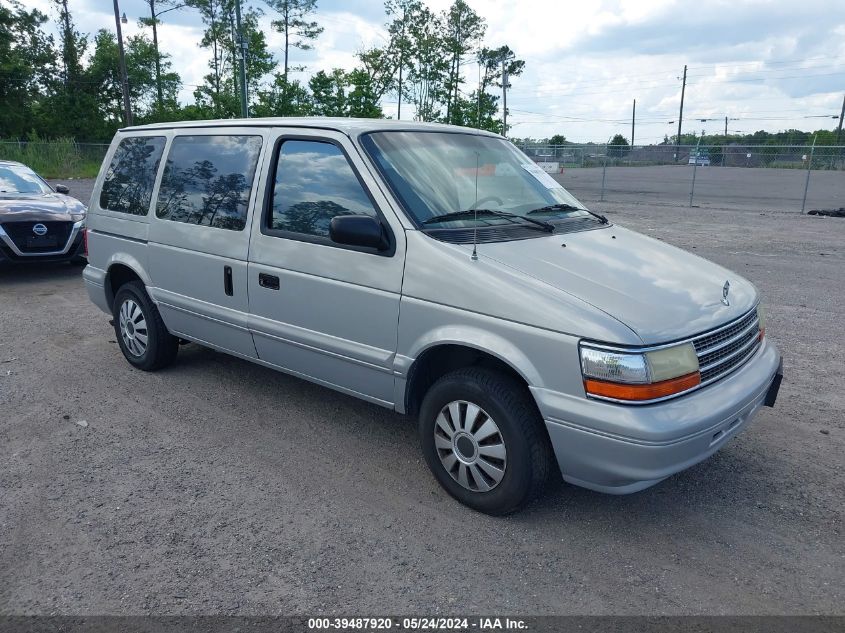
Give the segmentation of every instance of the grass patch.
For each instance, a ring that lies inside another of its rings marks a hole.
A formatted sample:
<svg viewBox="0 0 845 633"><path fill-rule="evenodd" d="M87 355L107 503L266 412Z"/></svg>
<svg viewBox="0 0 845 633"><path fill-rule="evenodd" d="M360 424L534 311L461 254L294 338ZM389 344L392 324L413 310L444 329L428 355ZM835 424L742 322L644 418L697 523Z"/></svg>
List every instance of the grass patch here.
<svg viewBox="0 0 845 633"><path fill-rule="evenodd" d="M109 145L80 144L71 139L58 139L50 142L40 141L0 141L0 160L11 160L23 163L43 177L52 179L93 178L97 176L100 167Z"/></svg>

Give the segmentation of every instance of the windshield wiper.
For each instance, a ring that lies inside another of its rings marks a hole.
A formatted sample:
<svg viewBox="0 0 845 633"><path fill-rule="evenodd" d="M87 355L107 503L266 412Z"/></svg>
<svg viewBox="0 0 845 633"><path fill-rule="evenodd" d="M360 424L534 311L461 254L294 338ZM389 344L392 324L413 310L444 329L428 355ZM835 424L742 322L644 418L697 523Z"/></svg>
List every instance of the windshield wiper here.
<svg viewBox="0 0 845 633"><path fill-rule="evenodd" d="M457 211L436 215L422 221L422 224L428 224L478 215L489 215L511 219L523 220L530 223L547 232L554 232L555 228L551 223L517 214L507 212L488 209L466 209L468 210Z"/></svg>
<svg viewBox="0 0 845 633"><path fill-rule="evenodd" d="M584 211L596 217L604 224L608 224L609 220L603 215L596 213L584 208L564 203L560 203L556 204L552 204L534 209L526 213L526 215L537 213L556 211Z"/></svg>

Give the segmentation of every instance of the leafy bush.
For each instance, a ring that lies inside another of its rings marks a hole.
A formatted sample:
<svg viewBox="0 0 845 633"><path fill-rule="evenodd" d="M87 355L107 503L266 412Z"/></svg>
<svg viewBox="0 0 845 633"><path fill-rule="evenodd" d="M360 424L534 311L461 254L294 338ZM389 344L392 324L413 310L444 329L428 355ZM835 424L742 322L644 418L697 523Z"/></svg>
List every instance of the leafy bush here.
<svg viewBox="0 0 845 633"><path fill-rule="evenodd" d="M0 160L11 160L23 163L43 177L56 179L73 178L87 178L96 177L108 146L104 145L85 145L76 143L73 139L65 138L47 142L36 137L28 141L0 141Z"/></svg>

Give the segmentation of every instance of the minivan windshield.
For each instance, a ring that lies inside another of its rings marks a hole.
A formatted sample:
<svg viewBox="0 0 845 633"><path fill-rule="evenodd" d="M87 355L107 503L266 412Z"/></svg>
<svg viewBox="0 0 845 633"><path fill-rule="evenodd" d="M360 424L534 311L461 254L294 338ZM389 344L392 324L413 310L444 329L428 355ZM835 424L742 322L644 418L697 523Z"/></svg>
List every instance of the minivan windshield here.
<svg viewBox="0 0 845 633"><path fill-rule="evenodd" d="M529 158L504 139L482 135L446 132L408 131L369 132L361 141L407 211L420 226L431 228L495 225L512 222L511 214L532 220L553 220L559 218L591 215L580 202ZM489 211L478 215L462 212L475 209Z"/></svg>
<svg viewBox="0 0 845 633"><path fill-rule="evenodd" d="M36 174L31 170L23 165L7 164L0 164L0 194L9 193L32 193L36 194L47 193L52 191L48 185Z"/></svg>

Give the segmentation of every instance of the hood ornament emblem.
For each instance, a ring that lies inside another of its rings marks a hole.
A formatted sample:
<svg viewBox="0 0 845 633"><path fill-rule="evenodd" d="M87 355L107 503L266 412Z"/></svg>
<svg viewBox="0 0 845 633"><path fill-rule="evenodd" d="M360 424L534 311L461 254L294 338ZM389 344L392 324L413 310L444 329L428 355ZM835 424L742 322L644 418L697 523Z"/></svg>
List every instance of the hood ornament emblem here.
<svg viewBox="0 0 845 633"><path fill-rule="evenodd" d="M38 236L44 236L48 231L47 227L41 223L36 223L32 228L33 233Z"/></svg>
<svg viewBox="0 0 845 633"><path fill-rule="evenodd" d="M728 297L730 290L730 283L727 279L722 289L722 297L721 301L725 306L729 306L730 304Z"/></svg>

